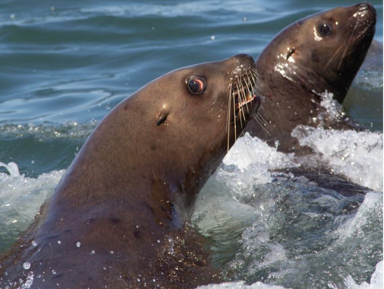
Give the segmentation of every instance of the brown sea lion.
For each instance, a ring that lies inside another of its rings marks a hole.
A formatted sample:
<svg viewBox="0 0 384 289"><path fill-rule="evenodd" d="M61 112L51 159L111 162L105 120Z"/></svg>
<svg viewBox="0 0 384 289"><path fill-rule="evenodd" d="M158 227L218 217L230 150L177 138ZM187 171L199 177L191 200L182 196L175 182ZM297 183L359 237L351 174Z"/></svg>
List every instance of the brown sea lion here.
<svg viewBox="0 0 384 289"><path fill-rule="evenodd" d="M253 135L265 140L272 146L279 142L278 150L286 152L294 152L298 144L295 138L291 137L292 130L299 124L317 126L319 120L318 115L324 109L319 105L322 99L321 94L327 91L333 94L338 103L342 103L353 80L365 57L375 32L376 16L375 9L368 2L352 6L337 8L313 15L298 21L287 27L276 36L263 51L256 60L256 66L260 75L262 92L265 97L255 121L249 123L246 129Z"/></svg>
<svg viewBox="0 0 384 289"><path fill-rule="evenodd" d="M41 214L18 244L2 258L0 272L0 287L14 288L32 284L31 288L183 288L194 288L198 285L209 283L216 279L214 270L207 266L207 256L199 237L189 227L184 225L197 194L241 132L251 113L258 107L259 101L255 94L256 78L253 59L247 55L237 55L226 60L188 67L173 71L153 81L115 107L100 123L87 141L61 181L49 202L43 207Z"/></svg>

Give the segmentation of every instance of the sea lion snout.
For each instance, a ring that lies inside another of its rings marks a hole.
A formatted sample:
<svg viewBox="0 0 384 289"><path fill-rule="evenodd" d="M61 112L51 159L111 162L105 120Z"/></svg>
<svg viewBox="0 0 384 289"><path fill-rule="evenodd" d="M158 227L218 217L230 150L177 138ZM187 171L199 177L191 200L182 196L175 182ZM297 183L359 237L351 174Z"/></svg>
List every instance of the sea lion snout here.
<svg viewBox="0 0 384 289"><path fill-rule="evenodd" d="M255 62L252 56L251 56L247 54L239 54L232 57L234 58L241 62L246 62L251 61L253 63Z"/></svg>
<svg viewBox="0 0 384 289"><path fill-rule="evenodd" d="M376 24L377 18L377 14L375 8L369 3L363 2L365 3L361 3L354 5L356 6L352 6L353 10L357 10L356 12L354 11L352 17L356 19L357 23L362 23L363 25L370 26L375 26Z"/></svg>
<svg viewBox="0 0 384 289"><path fill-rule="evenodd" d="M241 70L248 70L253 68L255 62L252 56L251 56L247 54L238 54L227 59L226 62L228 62L229 67L234 68L233 73L235 74Z"/></svg>

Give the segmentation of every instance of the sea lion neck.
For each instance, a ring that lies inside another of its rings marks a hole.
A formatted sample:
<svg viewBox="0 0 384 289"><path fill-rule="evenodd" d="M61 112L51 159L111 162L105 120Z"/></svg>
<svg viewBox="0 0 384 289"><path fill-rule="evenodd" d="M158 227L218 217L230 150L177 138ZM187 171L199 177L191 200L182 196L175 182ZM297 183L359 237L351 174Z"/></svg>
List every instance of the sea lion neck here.
<svg viewBox="0 0 384 289"><path fill-rule="evenodd" d="M167 130L173 123L163 127L157 127L151 111L141 109L149 105L144 102L148 101L138 93L118 106L112 114L104 119L90 137L69 169L65 178L59 185L51 202L51 206L60 208L51 211L59 218L70 217L76 209L82 211L83 207L87 208L87 218L109 218L109 216L104 216L104 212L109 210L98 210L97 207L114 206L116 215L124 214L126 210L135 210L135 204L144 204L157 223L161 225L171 225L172 217L175 203L185 209L192 206L195 192L199 190L225 153L225 147L222 143L212 144L212 148L209 152L203 148L199 149L186 143L182 149L177 149L178 141L169 136ZM112 200L117 203L124 202L125 206L111 205ZM129 221L139 222L138 218ZM94 208L91 213L88 208ZM73 201L67 203L68 198ZM111 149L115 154L110 154ZM219 134L225 134L225 130ZM143 216L146 220L149 216ZM70 207L67 212L66 206Z"/></svg>

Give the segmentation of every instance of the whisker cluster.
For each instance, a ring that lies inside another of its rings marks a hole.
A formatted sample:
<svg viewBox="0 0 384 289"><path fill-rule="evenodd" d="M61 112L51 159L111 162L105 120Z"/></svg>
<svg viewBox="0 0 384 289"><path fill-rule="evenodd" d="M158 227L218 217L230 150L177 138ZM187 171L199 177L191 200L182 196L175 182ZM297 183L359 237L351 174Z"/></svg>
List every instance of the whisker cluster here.
<svg viewBox="0 0 384 289"><path fill-rule="evenodd" d="M243 127L243 122L246 123L246 114L250 113L249 103L251 103L255 98L257 94L256 92L259 91L259 87L257 83L257 70L253 67L247 70L242 71L238 74L234 75L229 85L229 89L228 108L226 128L227 130L227 151L229 151L230 145L231 125L232 127L231 119L231 115L233 115L233 125L235 140L237 139L237 119L239 116L240 126L242 131Z"/></svg>

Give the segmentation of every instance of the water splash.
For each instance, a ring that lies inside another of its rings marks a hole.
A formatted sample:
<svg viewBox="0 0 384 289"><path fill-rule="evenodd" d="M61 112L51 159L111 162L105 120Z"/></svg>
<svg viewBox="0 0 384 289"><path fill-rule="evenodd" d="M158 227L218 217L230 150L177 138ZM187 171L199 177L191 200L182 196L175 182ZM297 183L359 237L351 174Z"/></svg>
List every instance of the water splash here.
<svg viewBox="0 0 384 289"><path fill-rule="evenodd" d="M17 166L14 162L11 166L6 166L11 175L4 173L0 173L0 251L14 243L20 233L24 231L33 220L35 216L39 211L40 207L49 195L51 195L63 175L65 171L63 170L40 175L38 178L29 178L19 174Z"/></svg>
<svg viewBox="0 0 384 289"><path fill-rule="evenodd" d="M356 183L378 191L383 189L383 178L382 180L383 170L382 162L383 156L383 137L382 133L367 132L359 132L350 130L342 131L300 126L292 131L292 136L298 138L301 146L308 146L312 148L316 154L309 156L306 160L302 160L303 163L312 166L318 163L326 163L330 168L334 172L345 176Z"/></svg>

